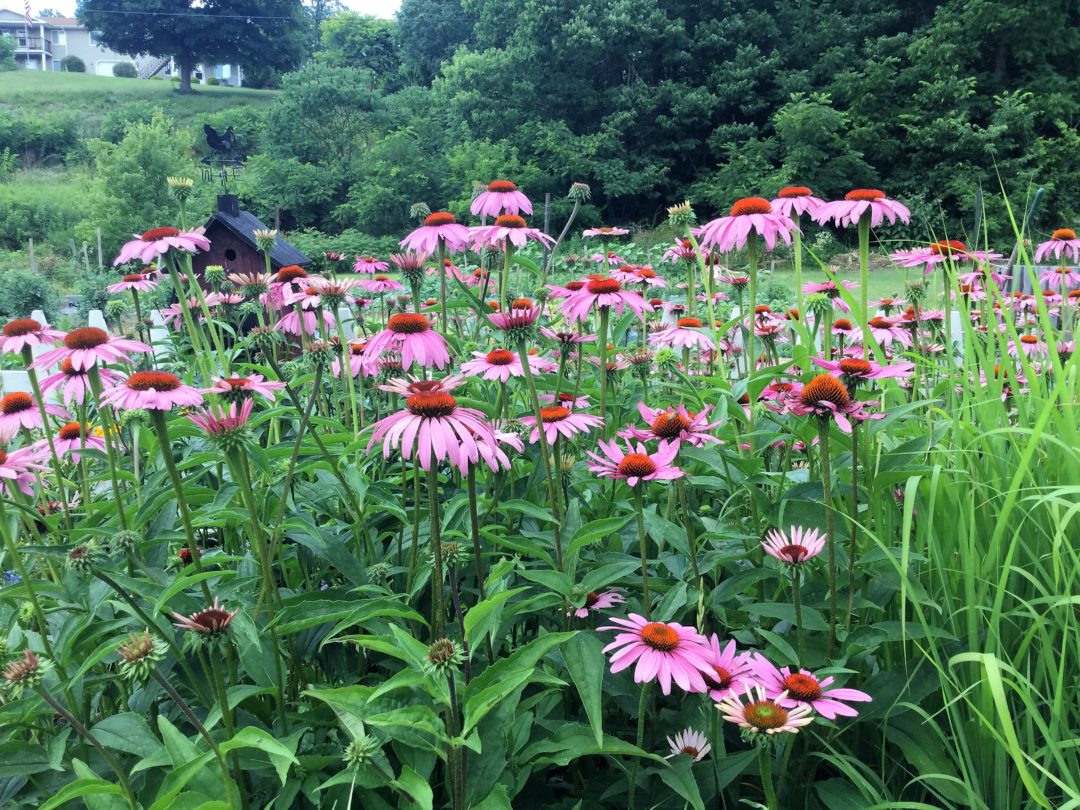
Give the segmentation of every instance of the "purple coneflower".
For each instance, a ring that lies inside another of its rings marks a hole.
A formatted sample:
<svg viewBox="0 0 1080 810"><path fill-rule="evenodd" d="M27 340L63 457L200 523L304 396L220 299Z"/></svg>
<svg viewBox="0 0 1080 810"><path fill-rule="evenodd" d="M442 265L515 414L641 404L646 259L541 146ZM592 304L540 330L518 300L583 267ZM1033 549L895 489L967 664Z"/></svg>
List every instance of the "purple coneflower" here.
<svg viewBox="0 0 1080 810"><path fill-rule="evenodd" d="M775 699L770 699L761 685L747 685L743 694L732 694L716 704L724 719L739 726L751 735L763 734L795 733L802 727L813 721L813 711L808 706L802 705L790 710L780 705L779 700L787 698L786 693L782 693Z"/></svg>
<svg viewBox="0 0 1080 810"><path fill-rule="evenodd" d="M846 433L851 433L851 420L864 421L872 417L864 410L866 404L852 399L844 385L834 377L828 374L821 374L802 386L796 385L789 396L784 399L784 407L790 412L797 415L812 415L824 420L833 419L841 430Z"/></svg>
<svg viewBox="0 0 1080 810"><path fill-rule="evenodd" d="M813 214L820 207L825 204L824 200L814 196L810 188L802 186L793 186L780 189L776 198L772 200L770 204L773 211L793 219L807 213Z"/></svg>
<svg viewBox="0 0 1080 810"><path fill-rule="evenodd" d="M614 631L618 633L614 641L603 648L604 654L614 651L610 658L611 671L614 675L636 663L633 682L644 683L658 680L664 695L670 695L672 680L686 692L704 692L707 687L702 673L712 671L708 661L709 649L706 639L693 628L676 623L652 622L640 615L631 613L627 619L612 618L613 626L599 627L601 631Z"/></svg>
<svg viewBox="0 0 1080 810"><path fill-rule="evenodd" d="M613 279L600 277L589 280L584 287L565 298L562 305L563 313L570 322L584 322L593 308L612 308L616 315L621 315L625 307L630 309L642 320L645 312L651 312L652 308L638 292L623 290L622 285Z"/></svg>
<svg viewBox="0 0 1080 810"><path fill-rule="evenodd" d="M70 331L63 339L63 346L43 353L31 363L30 368L47 368L70 359L72 369L78 371L97 365L106 365L110 363L130 363L129 354L133 352L147 353L152 351L151 347L143 343L125 338L111 336L102 329L95 327L86 327Z"/></svg>
<svg viewBox="0 0 1080 810"><path fill-rule="evenodd" d="M42 413L31 394L17 391L0 397L0 442L7 442L23 429L29 430L43 428ZM44 404L44 413L69 420L70 416L61 406L50 404Z"/></svg>
<svg viewBox="0 0 1080 810"><path fill-rule="evenodd" d="M770 556L788 565L800 565L819 555L825 547L827 536L816 529L809 529L799 526L791 526L788 532L771 528L762 542L763 550Z"/></svg>
<svg viewBox="0 0 1080 810"><path fill-rule="evenodd" d="M186 617L174 611L171 615L175 619L174 626L206 637L220 636L227 631L234 617L239 613L239 609L230 612L220 605L218 597L214 597L211 606Z"/></svg>
<svg viewBox="0 0 1080 810"><path fill-rule="evenodd" d="M59 371L42 379L40 384L42 393L47 393L58 387L62 389L63 402L70 407L73 403L84 404L92 390L89 380L89 368L76 370L68 358L61 362ZM100 367L97 372L104 388L107 389L123 382L123 377L105 367Z"/></svg>
<svg viewBox="0 0 1080 810"><path fill-rule="evenodd" d="M598 228L585 229L582 233L583 238L597 238L606 239L628 235L629 231L627 229L619 227L596 227Z"/></svg>
<svg viewBox="0 0 1080 810"><path fill-rule="evenodd" d="M227 401L234 402L249 399L257 394L271 402L275 401L276 396L274 392L285 388L284 382L266 380L262 375L254 374L244 377L212 378L213 385L201 391L205 394L217 394Z"/></svg>
<svg viewBox="0 0 1080 810"><path fill-rule="evenodd" d="M446 340L431 328L431 324L427 317L412 313L398 313L390 317L386 328L375 335L366 345L364 357L369 361L377 361L384 350L400 354L402 370L408 370L415 363L420 366L441 369L449 364L450 358Z"/></svg>
<svg viewBox="0 0 1080 810"><path fill-rule="evenodd" d="M1063 255L1068 257L1074 262L1080 262L1080 240L1073 229L1067 228L1059 228L1052 233L1050 240L1039 244L1036 249L1033 260L1038 263L1050 256L1057 260L1061 259Z"/></svg>
<svg viewBox="0 0 1080 810"><path fill-rule="evenodd" d="M508 244L518 248L525 247L530 240L539 242L550 246L554 244L554 239L539 229L528 227L525 219L515 214L502 214L496 218L493 225L473 227L469 233L469 242L474 249L485 247L504 249Z"/></svg>
<svg viewBox="0 0 1080 810"><path fill-rule="evenodd" d="M514 215L522 214L531 215L533 211L532 204L526 195L519 190L513 182L506 180L495 180L488 184L487 189L476 196L471 203L470 211L473 216L487 216L496 217L503 213Z"/></svg>
<svg viewBox="0 0 1080 810"><path fill-rule="evenodd" d="M665 759L671 759L680 755L689 755L693 763L700 762L711 752L712 748L704 733L691 729L686 729L675 734L674 738L670 737L666 738L670 748L671 752Z"/></svg>
<svg viewBox="0 0 1080 810"><path fill-rule="evenodd" d="M647 430L630 425L617 435L628 439L632 438L644 441L655 440L677 444L685 442L697 448L709 442L720 443L720 439L712 435L709 431L719 426L719 423L709 423L707 418L712 406L705 406L696 414L689 412L682 403L676 407L658 408L651 408L641 401L637 405L639 413L648 426Z"/></svg>
<svg viewBox="0 0 1080 810"><path fill-rule="evenodd" d="M208 250L211 242L204 236L205 229L201 227L185 232L173 227L161 227L149 230L123 245L119 254L112 264L118 266L136 260L141 261L144 265L149 264L169 251L174 250L190 253Z"/></svg>
<svg viewBox="0 0 1080 810"><path fill-rule="evenodd" d="M869 211L871 228L877 228L886 218L891 225L898 219L907 224L910 219L910 213L907 207L898 202L888 199L882 191L875 189L855 189L846 193L843 200L827 202L812 213L811 218L820 225L825 225L832 221L837 227L849 227L857 224L865 213Z"/></svg>
<svg viewBox="0 0 1080 810"><path fill-rule="evenodd" d="M399 242L400 246L424 255L431 255L436 252L441 242L450 253L464 249L469 239L469 228L457 222L455 216L449 212L441 211L429 214L424 220L424 224L414 230Z"/></svg>
<svg viewBox="0 0 1080 810"><path fill-rule="evenodd" d="M560 435L569 440L579 434L585 433L592 429L603 425L603 419L594 415L575 412L560 404L540 408L540 418L546 442L553 445ZM522 425L533 428L529 435L529 443L534 444L539 441L540 430L536 423L536 416L528 415L520 419Z"/></svg>
<svg viewBox="0 0 1080 810"><path fill-rule="evenodd" d="M524 373L520 358L517 353L501 348L486 352L473 352L474 359L461 364L461 372L468 376L480 376L485 380L496 380L504 384L512 377L522 377ZM529 361L533 371L537 371L536 364L537 358L529 356Z"/></svg>
<svg viewBox="0 0 1080 810"><path fill-rule="evenodd" d="M64 333L51 327L47 324L42 324L31 318L18 318L7 323L0 334L0 353L20 354L25 347L32 348L53 343L64 339Z"/></svg>
<svg viewBox="0 0 1080 810"><path fill-rule="evenodd" d="M385 272L389 267L388 263L371 256L361 257L356 255L353 267L354 272L367 274L371 274Z"/></svg>
<svg viewBox="0 0 1080 810"><path fill-rule="evenodd" d="M1036 335L1032 334L1019 335L1019 340L1009 342L1008 347L1008 354L1012 357L1018 357L1021 353L1027 357L1045 357L1048 353L1048 345Z"/></svg>
<svg viewBox="0 0 1080 810"><path fill-rule="evenodd" d="M787 216L774 212L769 200L759 197L748 197L739 200L733 205L728 216L717 218L702 226L699 239L702 244L722 253L743 249L751 232L762 236L767 250L774 249L778 237L786 244L791 244L793 232L798 230L797 225Z"/></svg>
<svg viewBox="0 0 1080 810"><path fill-rule="evenodd" d="M12 485L25 495L33 495L33 485L37 479L37 473L47 469L48 450L43 445L31 445L14 450L0 450L0 493L8 497L13 496Z"/></svg>
<svg viewBox="0 0 1080 810"><path fill-rule="evenodd" d="M76 422L69 422L58 429L54 444L55 448L59 454L69 454L74 462L78 463L80 459L80 451L84 449L92 449L103 453L107 450L103 437L95 434L89 426Z"/></svg>
<svg viewBox="0 0 1080 810"><path fill-rule="evenodd" d="M118 294L130 291L141 292L151 292L158 286L159 280L154 274L127 274L118 282L106 287L107 292L111 294Z"/></svg>
<svg viewBox="0 0 1080 810"><path fill-rule="evenodd" d="M685 472L672 464L679 449L679 443L661 441L654 453L649 453L643 444L639 443L632 447L627 441L625 453L615 440L609 442L599 441L598 446L604 455L587 450L587 454L595 463L589 466L589 470L605 478L624 479L631 488L644 481L661 480L673 480L683 476Z"/></svg>
<svg viewBox="0 0 1080 810"><path fill-rule="evenodd" d="M831 676L821 679L809 671L801 669L792 672L790 667L778 668L759 654L755 654L753 661L756 676L767 697L786 709L811 709L827 719L834 720L837 716L854 717L859 713L846 702L868 702L873 699L867 694L858 690L843 688L829 688L834 680Z"/></svg>
<svg viewBox="0 0 1080 810"><path fill-rule="evenodd" d="M141 371L131 374L124 383L108 390L102 396L102 403L111 405L121 410L170 410L175 406L196 406L202 404L203 396L197 389L183 384L178 376L170 373L159 371Z"/></svg>
<svg viewBox="0 0 1080 810"><path fill-rule="evenodd" d="M710 698L716 701L742 691L754 681L753 674L752 660L749 653L738 652L734 638L721 648L719 637L713 633L708 642L708 658L709 668L704 674Z"/></svg>
<svg viewBox="0 0 1080 810"><path fill-rule="evenodd" d="M608 609L616 605L625 603L625 598L618 590L609 590L602 592L589 592L586 596L583 605L577 608L572 608L567 614L580 618L587 618L590 612Z"/></svg>
<svg viewBox="0 0 1080 810"><path fill-rule="evenodd" d="M714 340L702 331L702 322L696 318L684 317L678 319L675 324L651 334L648 339L650 344L684 349L695 348L702 350L711 350L715 348Z"/></svg>

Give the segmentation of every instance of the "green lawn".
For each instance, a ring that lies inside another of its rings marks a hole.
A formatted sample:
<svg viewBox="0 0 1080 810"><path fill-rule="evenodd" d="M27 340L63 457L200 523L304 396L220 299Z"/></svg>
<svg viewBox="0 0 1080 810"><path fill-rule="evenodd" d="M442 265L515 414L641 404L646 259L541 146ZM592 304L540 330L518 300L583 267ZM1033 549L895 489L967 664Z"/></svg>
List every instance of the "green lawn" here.
<svg viewBox="0 0 1080 810"><path fill-rule="evenodd" d="M0 85L0 109L22 112L80 111L91 121L99 120L106 111L117 105L135 101L148 101L161 106L170 117L181 123L201 114L249 105L265 105L275 97L275 91L207 86L199 86L195 93L183 95L176 92L174 83L167 81L128 79L73 73L58 73L21 70L4 73Z"/></svg>

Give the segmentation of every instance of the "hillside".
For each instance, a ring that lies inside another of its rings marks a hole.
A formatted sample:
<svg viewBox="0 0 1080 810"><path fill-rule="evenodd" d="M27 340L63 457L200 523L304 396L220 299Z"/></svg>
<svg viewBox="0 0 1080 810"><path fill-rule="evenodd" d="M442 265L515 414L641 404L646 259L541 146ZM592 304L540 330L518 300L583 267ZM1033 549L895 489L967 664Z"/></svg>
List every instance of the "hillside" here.
<svg viewBox="0 0 1080 810"><path fill-rule="evenodd" d="M4 73L0 85L0 110L22 115L29 113L75 112L83 116L89 130L93 128L111 108L132 102L149 102L162 107L177 123L183 125L199 115L240 107L267 105L275 96L277 91L207 86L200 86L195 94L185 95L177 94L171 81L124 79L73 73L54 73L22 70Z"/></svg>

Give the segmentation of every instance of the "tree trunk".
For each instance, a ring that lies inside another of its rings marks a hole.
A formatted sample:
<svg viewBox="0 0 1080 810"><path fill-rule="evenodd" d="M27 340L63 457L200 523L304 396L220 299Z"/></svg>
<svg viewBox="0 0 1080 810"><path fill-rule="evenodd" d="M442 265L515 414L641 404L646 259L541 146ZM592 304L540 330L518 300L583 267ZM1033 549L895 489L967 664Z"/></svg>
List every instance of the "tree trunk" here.
<svg viewBox="0 0 1080 810"><path fill-rule="evenodd" d="M194 65L194 59L192 53L186 52L181 54L179 58L180 68L180 82L178 90L182 94L192 93L191 82L191 75Z"/></svg>

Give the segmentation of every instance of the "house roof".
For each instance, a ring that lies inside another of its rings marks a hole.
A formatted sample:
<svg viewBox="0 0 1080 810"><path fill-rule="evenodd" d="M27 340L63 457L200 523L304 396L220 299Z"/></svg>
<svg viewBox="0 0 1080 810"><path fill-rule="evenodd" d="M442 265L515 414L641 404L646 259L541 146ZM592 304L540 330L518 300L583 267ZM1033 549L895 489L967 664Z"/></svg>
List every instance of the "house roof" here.
<svg viewBox="0 0 1080 810"><path fill-rule="evenodd" d="M58 27L82 27L81 23L76 18L66 17L53 17L51 18L42 18L42 21L51 26Z"/></svg>
<svg viewBox="0 0 1080 810"><path fill-rule="evenodd" d="M222 225L254 250L259 250L254 235L254 230L267 230L268 226L263 223L250 212L238 208L235 196L230 199L223 195L219 200L219 210L208 219L205 226L208 233L215 224ZM310 263L311 259L294 246L285 241L278 235L270 252L272 264L279 267L291 265L303 265Z"/></svg>

